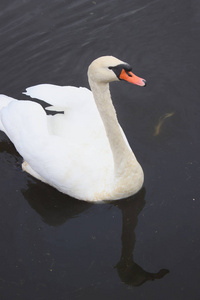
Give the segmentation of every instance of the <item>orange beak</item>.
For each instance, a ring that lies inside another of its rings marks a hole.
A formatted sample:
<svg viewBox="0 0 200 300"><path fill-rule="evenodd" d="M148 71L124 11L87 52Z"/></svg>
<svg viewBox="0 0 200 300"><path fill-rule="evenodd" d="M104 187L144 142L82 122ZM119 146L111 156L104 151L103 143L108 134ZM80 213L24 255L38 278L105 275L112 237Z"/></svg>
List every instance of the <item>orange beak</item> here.
<svg viewBox="0 0 200 300"><path fill-rule="evenodd" d="M128 71L128 72L123 69L122 69L121 73L119 77L122 80L124 80L131 83L141 86L144 86L142 87L146 86L146 80L139 77L132 73L133 72Z"/></svg>

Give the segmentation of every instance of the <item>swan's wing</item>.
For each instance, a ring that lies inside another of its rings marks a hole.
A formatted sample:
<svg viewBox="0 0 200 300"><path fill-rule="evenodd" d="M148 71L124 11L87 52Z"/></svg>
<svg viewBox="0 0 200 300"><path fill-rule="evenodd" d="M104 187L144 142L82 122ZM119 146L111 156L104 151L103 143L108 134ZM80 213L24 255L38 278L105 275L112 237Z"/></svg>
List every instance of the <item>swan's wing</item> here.
<svg viewBox="0 0 200 300"><path fill-rule="evenodd" d="M1 117L2 109L7 106L10 102L14 101L18 101L17 100L11 97L9 97L5 95L1 94L0 97L0 130L1 130L6 133L6 130L2 122Z"/></svg>
<svg viewBox="0 0 200 300"><path fill-rule="evenodd" d="M43 137L48 135L47 118L46 114L43 108L37 103L30 101L22 101L12 100L6 107L2 108L0 118L1 116L1 121L6 131L6 133L10 139L14 144L20 154L24 157L24 152L20 149L27 149L33 147L33 143L40 143L40 136L41 138L41 143Z"/></svg>
<svg viewBox="0 0 200 300"><path fill-rule="evenodd" d="M62 182L63 178L65 175L65 169L67 170L71 161L69 157L69 152L67 147L71 143L58 137L49 134L46 114L42 106L37 103L30 101L11 101L8 105L1 110L1 121L5 129L8 136L15 146L17 150L34 171L47 181L50 185L56 186L56 183ZM69 187L71 183L69 177ZM68 188L67 184L66 189Z"/></svg>
<svg viewBox="0 0 200 300"><path fill-rule="evenodd" d="M112 165L112 157L108 147L104 144L97 148L92 142L83 146L82 141L76 138L72 141L55 135L50 134L48 126L48 117L40 104L30 101L11 101L6 107L2 108L1 115L2 124L5 128L7 135L14 144L17 150L35 172L42 178L51 185L55 187L59 190L72 196L81 199L83 194L90 199L93 193L92 189L105 180L105 176L110 176L108 171L105 175L105 168L111 170L108 166ZM90 190L85 189L86 186L92 186Z"/></svg>
<svg viewBox="0 0 200 300"><path fill-rule="evenodd" d="M53 116L48 116L48 128L50 133L67 139L73 142L79 141L80 145L87 143L102 143L102 138L103 140L107 139L104 127L95 103L92 92L88 88L79 87L79 88L71 86L60 86L49 84L43 84L34 86L27 88L25 94L33 98L37 98L52 105L45 109L52 111L61 111L65 114L57 114Z"/></svg>
<svg viewBox="0 0 200 300"><path fill-rule="evenodd" d="M48 129L47 116L42 106L37 103L30 101L11 101L8 105L1 110L1 120L8 136L15 146L17 150L36 172L46 179L45 174L48 176L48 168L53 168L52 166L54 163L67 165L68 159L67 145L70 145L70 142L50 134ZM55 172L57 170L55 166Z"/></svg>
<svg viewBox="0 0 200 300"><path fill-rule="evenodd" d="M68 86L60 86L49 84L41 84L39 85L33 86L26 89L24 93L32 98L36 98L40 100L44 101L52 105L52 107L49 107L45 109L51 110L58 111L62 110L63 111L71 109L76 109L78 106L79 108L83 106L91 105L92 102L94 102L92 93L89 89L82 87L76 88L78 87Z"/></svg>

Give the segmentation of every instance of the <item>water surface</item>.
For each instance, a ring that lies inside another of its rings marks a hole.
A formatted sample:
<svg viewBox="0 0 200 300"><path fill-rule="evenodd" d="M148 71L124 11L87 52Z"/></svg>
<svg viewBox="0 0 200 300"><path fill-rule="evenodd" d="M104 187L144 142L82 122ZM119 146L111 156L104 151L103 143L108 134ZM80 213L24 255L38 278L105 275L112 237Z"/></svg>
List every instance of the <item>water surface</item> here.
<svg viewBox="0 0 200 300"><path fill-rule="evenodd" d="M200 240L199 135L200 130L199 77L199 55L200 5L197 0L186 1L146 0L106 1L7 0L0 3L0 92L21 99L26 97L22 93L26 87L41 83L51 83L62 85L88 86L86 73L89 62L101 55L113 55L131 64L135 73L147 79L148 86L144 89L123 83L111 83L111 91L120 122L135 153L145 172L145 184L140 193L134 197L114 203L94 205L74 200L35 180L21 171L20 165L22 160L4 134L0 132L0 189L1 193L0 210L0 289L1 299L39 300L54 299L116 299L150 299L174 300L199 299L200 261Z"/></svg>

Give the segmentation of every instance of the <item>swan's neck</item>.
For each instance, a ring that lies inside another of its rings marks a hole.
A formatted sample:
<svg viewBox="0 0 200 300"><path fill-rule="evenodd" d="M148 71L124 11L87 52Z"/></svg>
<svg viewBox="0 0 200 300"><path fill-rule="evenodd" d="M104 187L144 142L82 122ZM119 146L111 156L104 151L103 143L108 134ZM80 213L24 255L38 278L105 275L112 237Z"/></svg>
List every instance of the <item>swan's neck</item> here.
<svg viewBox="0 0 200 300"><path fill-rule="evenodd" d="M118 121L115 109L113 105L111 97L108 83L104 83L98 84L90 80L90 86L99 112L105 128L106 132L110 145L113 156L114 161L115 175L117 177L121 177L127 167L132 161L135 157L131 150L125 141L123 134Z"/></svg>

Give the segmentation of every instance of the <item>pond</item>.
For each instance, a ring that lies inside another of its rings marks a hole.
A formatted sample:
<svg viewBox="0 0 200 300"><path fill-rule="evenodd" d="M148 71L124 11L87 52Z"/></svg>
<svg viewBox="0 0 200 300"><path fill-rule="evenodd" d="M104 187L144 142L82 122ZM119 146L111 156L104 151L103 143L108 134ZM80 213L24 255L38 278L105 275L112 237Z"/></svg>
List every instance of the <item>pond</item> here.
<svg viewBox="0 0 200 300"><path fill-rule="evenodd" d="M87 69L92 60L103 55L113 55L133 66L134 73L146 79L148 86L144 89L125 83L111 83L110 88L120 123L136 156L143 168L145 176L144 186L140 192L131 198L104 204L93 204L76 200L33 178L21 170L22 159L4 133L0 131L0 266L0 291L1 299L39 300L110 299L119 300L124 299L173 300L200 299L199 283L200 279L200 186L199 134L200 130L199 75L199 65L200 3L196 0L186 1L148 0L100 0L91 1L85 0L2 0L0 6L0 93L19 99L28 99L23 93L27 87L42 83L47 83L89 87L87 77Z"/></svg>

